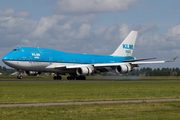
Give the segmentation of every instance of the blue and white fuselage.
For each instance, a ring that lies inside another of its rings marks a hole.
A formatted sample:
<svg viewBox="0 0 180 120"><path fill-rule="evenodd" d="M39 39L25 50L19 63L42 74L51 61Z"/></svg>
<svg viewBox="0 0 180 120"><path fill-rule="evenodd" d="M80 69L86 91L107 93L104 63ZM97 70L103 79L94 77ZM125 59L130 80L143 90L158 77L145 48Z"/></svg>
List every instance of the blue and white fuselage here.
<svg viewBox="0 0 180 120"><path fill-rule="evenodd" d="M114 56L94 55L84 54L80 54L68 53L50 49L40 48L21 47L17 47L3 58L3 61L9 66L14 68L19 69L30 71L41 71L46 72L44 71L53 72L59 72L63 73L63 71L66 72L66 71L59 69L50 69L47 67L51 65L59 66L63 66L82 65L96 64L111 63L120 63L124 60L134 60L134 57L128 57Z"/></svg>

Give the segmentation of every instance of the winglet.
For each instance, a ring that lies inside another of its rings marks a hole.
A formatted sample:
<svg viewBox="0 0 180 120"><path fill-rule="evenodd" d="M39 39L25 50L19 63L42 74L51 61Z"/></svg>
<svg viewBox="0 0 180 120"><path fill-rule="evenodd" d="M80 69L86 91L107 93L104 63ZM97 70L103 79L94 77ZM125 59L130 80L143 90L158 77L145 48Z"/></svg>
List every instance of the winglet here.
<svg viewBox="0 0 180 120"><path fill-rule="evenodd" d="M179 57L176 57L170 60L164 62L173 62Z"/></svg>

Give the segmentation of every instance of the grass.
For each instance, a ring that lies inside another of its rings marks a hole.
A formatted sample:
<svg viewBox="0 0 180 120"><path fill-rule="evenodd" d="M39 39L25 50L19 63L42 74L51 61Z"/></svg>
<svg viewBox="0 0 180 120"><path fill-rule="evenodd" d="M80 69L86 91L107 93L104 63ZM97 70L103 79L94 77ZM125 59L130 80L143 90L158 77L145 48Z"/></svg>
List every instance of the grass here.
<svg viewBox="0 0 180 120"><path fill-rule="evenodd" d="M81 82L83 81L77 82L70 82L66 81L68 82L0 82L0 104L9 103L28 103L51 102L59 102L82 101L101 101L116 100L149 99L157 99L176 98L180 98L180 81L113 81L99 82L95 81L89 82Z"/></svg>
<svg viewBox="0 0 180 120"><path fill-rule="evenodd" d="M53 80L53 76L25 76L24 75L23 80ZM17 80L17 76L6 76L2 75L1 77L0 75L0 80ZM64 76L63 79L65 79Z"/></svg>
<svg viewBox="0 0 180 120"><path fill-rule="evenodd" d="M70 82L66 81L64 82L0 82L0 104L19 103L28 103L51 102L58 102L81 101L88 101L111 100L121 100L144 99L153 99L176 98L180 98L180 81L106 81L102 82L92 81L82 82L84 81L76 82ZM4 108L0 108L0 119L19 120L27 119L28 120L48 119L59 120L59 119L64 120L103 120L120 120L118 119L127 120L166 120L180 120L180 102L153 102L151 103L143 102L141 103L133 103L111 104L102 104L84 105L54 106L26 107Z"/></svg>
<svg viewBox="0 0 180 120"><path fill-rule="evenodd" d="M83 105L79 105L61 106L31 107L27 107L5 108L0 108L0 119L21 120L25 119L28 120L51 120L49 119L56 120L90 120L120 120L118 119L125 120L179 120L180 118L180 102L158 102L148 103L144 102L142 103L134 103L112 104L105 104Z"/></svg>

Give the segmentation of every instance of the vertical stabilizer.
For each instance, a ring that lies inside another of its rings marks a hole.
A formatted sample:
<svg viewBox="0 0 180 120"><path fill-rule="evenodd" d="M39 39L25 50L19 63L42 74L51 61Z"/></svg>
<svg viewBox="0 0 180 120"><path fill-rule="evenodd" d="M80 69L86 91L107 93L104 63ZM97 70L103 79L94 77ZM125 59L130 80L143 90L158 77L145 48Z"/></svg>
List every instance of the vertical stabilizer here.
<svg viewBox="0 0 180 120"><path fill-rule="evenodd" d="M133 52L134 47L137 35L138 32L136 31L131 31L127 37L125 39L116 50L112 55L113 56L124 56L131 57Z"/></svg>

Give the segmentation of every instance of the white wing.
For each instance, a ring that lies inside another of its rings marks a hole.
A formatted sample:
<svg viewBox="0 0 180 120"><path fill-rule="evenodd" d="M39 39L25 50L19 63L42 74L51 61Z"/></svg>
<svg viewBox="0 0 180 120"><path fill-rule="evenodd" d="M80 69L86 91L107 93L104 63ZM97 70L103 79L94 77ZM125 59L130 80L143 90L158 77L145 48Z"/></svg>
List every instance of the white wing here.
<svg viewBox="0 0 180 120"><path fill-rule="evenodd" d="M149 64L162 63L169 62L173 62L178 58L176 57L170 60L164 61L155 61L139 62L135 62L137 61L144 60L153 59L155 58L140 59L136 60L132 60L133 62L126 61L119 63L107 63L91 64L66 64L68 65L64 64L63 65L59 64L61 65L57 64L53 64L46 67L47 68L52 68L59 69L57 68L62 69L60 68L67 69L72 69L84 67L93 66L94 68L99 67L114 67L116 66L129 64L134 66L144 64Z"/></svg>

